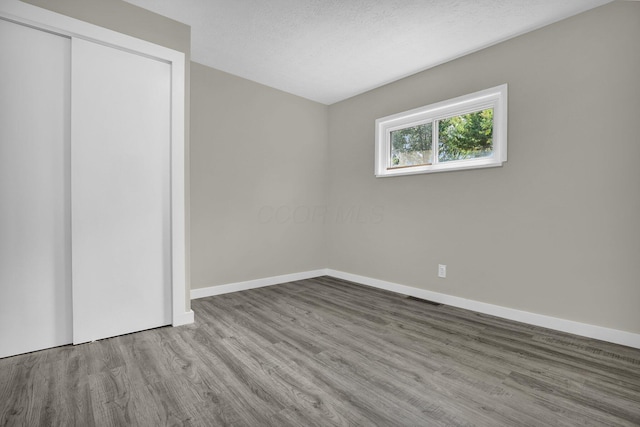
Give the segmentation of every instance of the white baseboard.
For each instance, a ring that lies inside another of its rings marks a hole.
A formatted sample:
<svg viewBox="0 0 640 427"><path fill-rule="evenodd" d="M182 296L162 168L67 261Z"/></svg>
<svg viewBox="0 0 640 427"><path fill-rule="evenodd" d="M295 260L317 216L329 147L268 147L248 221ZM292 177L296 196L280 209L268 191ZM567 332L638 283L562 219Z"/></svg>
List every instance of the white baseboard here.
<svg viewBox="0 0 640 427"><path fill-rule="evenodd" d="M173 319L172 326L179 326L194 323L194 311L190 310L183 313L181 313Z"/></svg>
<svg viewBox="0 0 640 427"><path fill-rule="evenodd" d="M426 290L390 282L335 270L327 269L325 274L338 278L377 288L383 289L448 305L533 325L586 337L614 343L640 349L640 334L587 324L524 311L509 308L454 296Z"/></svg>
<svg viewBox="0 0 640 427"><path fill-rule="evenodd" d="M327 275L327 269L319 269L310 271L295 273L259 279L201 288L191 289L191 299L195 299L224 294L234 292L268 286L317 277Z"/></svg>
<svg viewBox="0 0 640 427"><path fill-rule="evenodd" d="M369 286L465 309L537 326L632 347L640 349L640 334L633 333L529 312L463 298L363 276L353 274L331 269L314 270L253 280L195 289L191 290L191 299L195 299L301 280L327 275ZM184 319L178 319L181 323L174 322L174 326L193 322L193 311L185 314Z"/></svg>

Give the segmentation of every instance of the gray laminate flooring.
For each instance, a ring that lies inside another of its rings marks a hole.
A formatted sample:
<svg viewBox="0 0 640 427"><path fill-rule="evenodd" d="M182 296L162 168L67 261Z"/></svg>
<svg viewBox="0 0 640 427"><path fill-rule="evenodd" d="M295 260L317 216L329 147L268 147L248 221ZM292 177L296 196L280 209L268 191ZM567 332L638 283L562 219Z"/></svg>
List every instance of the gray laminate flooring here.
<svg viewBox="0 0 640 427"><path fill-rule="evenodd" d="M640 350L559 333L446 306L435 306L396 294L325 277L192 301L197 323L177 328L161 328L77 346L67 346L0 360L0 425L120 426L135 425L338 426L599 426L640 425Z"/></svg>

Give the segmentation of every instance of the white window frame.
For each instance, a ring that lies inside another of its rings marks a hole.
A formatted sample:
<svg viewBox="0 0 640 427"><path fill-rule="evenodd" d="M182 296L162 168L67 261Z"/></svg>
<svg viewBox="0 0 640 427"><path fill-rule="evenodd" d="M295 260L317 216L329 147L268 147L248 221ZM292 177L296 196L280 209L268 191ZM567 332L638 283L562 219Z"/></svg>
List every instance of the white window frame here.
<svg viewBox="0 0 640 427"><path fill-rule="evenodd" d="M386 177L460 170L502 166L507 160L507 83L495 87L436 103L377 119L376 126L375 177ZM438 162L438 132L435 121L482 110L493 108L493 148L492 155L488 157ZM391 168L391 132L402 129L417 126L426 123L434 123L432 140L434 164L410 166Z"/></svg>

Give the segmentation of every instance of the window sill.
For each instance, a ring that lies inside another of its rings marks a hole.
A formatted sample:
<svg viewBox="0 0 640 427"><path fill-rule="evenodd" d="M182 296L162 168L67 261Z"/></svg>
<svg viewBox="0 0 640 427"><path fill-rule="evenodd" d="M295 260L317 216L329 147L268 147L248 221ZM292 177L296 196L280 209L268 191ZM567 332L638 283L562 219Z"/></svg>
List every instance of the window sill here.
<svg viewBox="0 0 640 427"><path fill-rule="evenodd" d="M456 171L461 170L478 169L482 168L501 167L504 162L503 160L490 158L492 159L484 159L460 161L448 163L441 163L433 165L418 166L399 168L391 168L376 174L377 178L411 175L431 173Z"/></svg>

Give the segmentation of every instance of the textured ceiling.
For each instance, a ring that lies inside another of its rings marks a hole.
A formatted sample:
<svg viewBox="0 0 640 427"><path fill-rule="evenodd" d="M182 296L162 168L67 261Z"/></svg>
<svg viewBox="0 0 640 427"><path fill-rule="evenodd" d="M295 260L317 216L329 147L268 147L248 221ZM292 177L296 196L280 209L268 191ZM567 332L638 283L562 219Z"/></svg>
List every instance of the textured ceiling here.
<svg viewBox="0 0 640 427"><path fill-rule="evenodd" d="M406 76L606 3L610 0L271 0L125 0L131 3L192 26L192 60L214 68L325 104L331 104Z"/></svg>

